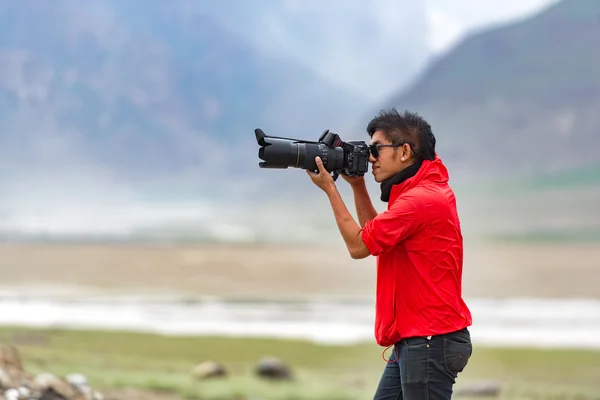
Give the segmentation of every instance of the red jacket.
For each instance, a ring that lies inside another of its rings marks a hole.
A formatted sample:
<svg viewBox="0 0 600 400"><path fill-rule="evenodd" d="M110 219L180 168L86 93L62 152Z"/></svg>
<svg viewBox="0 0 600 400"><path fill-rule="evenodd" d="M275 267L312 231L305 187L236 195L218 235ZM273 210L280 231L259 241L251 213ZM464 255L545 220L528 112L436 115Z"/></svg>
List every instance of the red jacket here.
<svg viewBox="0 0 600 400"><path fill-rule="evenodd" d="M361 237L372 255L377 256L377 279L375 337L380 346L390 346L405 337L437 335L459 330L471 325L472 321L471 313L462 298L463 241L454 194L448 184L448 171L437 155L434 161L425 160L416 175L397 185L393 185L387 210L365 224Z"/></svg>

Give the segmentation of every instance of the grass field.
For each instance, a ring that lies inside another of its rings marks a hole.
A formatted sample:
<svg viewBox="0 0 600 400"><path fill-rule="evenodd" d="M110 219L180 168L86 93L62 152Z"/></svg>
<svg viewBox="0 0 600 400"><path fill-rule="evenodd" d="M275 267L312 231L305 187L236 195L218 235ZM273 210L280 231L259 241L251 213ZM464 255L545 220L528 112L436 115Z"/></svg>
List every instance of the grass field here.
<svg viewBox="0 0 600 400"><path fill-rule="evenodd" d="M137 398L129 395L120 398L229 400L254 399L293 400L308 399L370 399L384 364L380 348L372 344L345 346L322 346L306 342L281 340L191 337L168 337L146 334L90 331L44 330L13 328L0 328L0 338L3 344L12 343L20 350L25 368L30 373L52 372L60 376L74 372L84 373L94 387L107 393L120 392L129 389L141 394ZM505 399L600 399L600 352L566 350L500 349L475 347L474 354L466 371L460 378L457 389L474 383L493 381L502 385L501 397ZM295 381L278 383L261 381L253 376L253 369L257 360L264 355L275 355L291 366L295 375ZM212 381L195 381L189 373L195 365L206 360L213 360L224 364L231 375Z"/></svg>

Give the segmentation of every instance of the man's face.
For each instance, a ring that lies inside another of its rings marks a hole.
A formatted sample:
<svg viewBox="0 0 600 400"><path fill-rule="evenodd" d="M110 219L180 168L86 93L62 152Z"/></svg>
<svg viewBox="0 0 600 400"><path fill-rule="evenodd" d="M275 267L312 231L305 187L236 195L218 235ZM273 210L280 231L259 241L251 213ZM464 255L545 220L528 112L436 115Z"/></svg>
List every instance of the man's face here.
<svg viewBox="0 0 600 400"><path fill-rule="evenodd" d="M372 163L372 173L376 182L380 183L396 174L411 164L411 160L407 156L408 144L400 147L386 147L386 145L391 145L391 141L387 140L383 132L378 130L373 135L371 141L371 145L383 145L383 147L378 147L378 156L376 159L372 153L369 157L369 161Z"/></svg>

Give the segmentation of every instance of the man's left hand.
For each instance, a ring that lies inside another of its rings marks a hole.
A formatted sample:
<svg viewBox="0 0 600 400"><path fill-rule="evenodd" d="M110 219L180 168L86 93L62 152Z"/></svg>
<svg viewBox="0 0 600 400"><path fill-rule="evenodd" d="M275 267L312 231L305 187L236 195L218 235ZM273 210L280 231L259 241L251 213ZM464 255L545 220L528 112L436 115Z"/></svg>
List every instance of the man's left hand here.
<svg viewBox="0 0 600 400"><path fill-rule="evenodd" d="M317 186L327 193L335 189L335 183L330 173L326 170L320 157L316 157L315 160L319 172L317 173L308 170L306 171L315 185Z"/></svg>

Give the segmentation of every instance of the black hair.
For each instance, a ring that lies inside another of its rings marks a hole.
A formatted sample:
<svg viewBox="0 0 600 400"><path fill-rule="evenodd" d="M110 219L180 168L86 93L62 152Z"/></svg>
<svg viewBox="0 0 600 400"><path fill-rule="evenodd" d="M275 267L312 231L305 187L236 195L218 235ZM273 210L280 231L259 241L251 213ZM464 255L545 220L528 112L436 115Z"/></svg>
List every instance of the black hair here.
<svg viewBox="0 0 600 400"><path fill-rule="evenodd" d="M394 108L383 110L374 118L369 123L366 129L371 138L376 131L382 131L387 140L394 144L400 145L405 144L409 144L417 159L421 160L433 160L435 157L435 150L436 140L430 125L426 120L416 113L408 111L400 113Z"/></svg>

